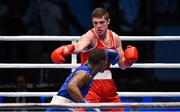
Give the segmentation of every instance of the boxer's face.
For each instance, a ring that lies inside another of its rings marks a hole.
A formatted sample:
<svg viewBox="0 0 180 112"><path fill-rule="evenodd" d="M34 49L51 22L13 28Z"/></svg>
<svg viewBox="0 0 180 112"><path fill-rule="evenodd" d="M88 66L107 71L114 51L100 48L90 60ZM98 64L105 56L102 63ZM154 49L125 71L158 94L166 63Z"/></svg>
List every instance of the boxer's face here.
<svg viewBox="0 0 180 112"><path fill-rule="evenodd" d="M101 37L101 36L105 35L109 25L110 21L110 19L106 20L108 19L105 19L105 16L100 17L102 18L98 18L94 17L92 20L94 28L97 34L97 35Z"/></svg>

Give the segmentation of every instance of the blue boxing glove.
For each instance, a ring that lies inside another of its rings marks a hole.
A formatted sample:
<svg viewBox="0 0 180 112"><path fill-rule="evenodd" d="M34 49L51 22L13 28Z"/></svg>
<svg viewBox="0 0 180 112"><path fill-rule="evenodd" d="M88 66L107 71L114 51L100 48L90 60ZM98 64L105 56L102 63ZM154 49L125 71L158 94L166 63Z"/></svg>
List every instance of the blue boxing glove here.
<svg viewBox="0 0 180 112"><path fill-rule="evenodd" d="M112 65L116 65L114 64L118 63L119 57L119 55L117 51L113 49L105 49L106 54L108 58L108 60Z"/></svg>

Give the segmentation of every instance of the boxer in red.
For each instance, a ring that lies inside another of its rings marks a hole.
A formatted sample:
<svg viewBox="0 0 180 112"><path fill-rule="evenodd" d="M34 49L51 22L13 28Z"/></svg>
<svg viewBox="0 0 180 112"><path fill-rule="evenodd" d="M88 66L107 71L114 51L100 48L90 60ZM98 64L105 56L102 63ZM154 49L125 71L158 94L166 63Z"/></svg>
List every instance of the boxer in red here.
<svg viewBox="0 0 180 112"><path fill-rule="evenodd" d="M94 27L88 31L83 35L81 37L78 41L72 44L62 46L56 49L52 52L51 57L52 61L56 63L62 63L66 60L65 59L64 57L72 53L81 53L81 63L83 63L87 60L88 56L88 54L92 49L97 48L108 49L108 48L116 50L119 56L119 58L111 64L116 64L116 62L119 66L119 68L123 69L123 70L129 67L138 60L138 52L137 48L129 44L123 52L122 44L121 40L117 34L109 29L108 30L109 23L110 25L110 20L108 12L103 8L96 8L92 13L91 15L92 21ZM117 93L117 89L114 82L112 78L112 74L109 68L110 67L110 63L109 62L106 69L103 73L99 73L94 77L92 86L91 86L90 90L86 96L86 99L91 102L95 103L102 102L121 102L119 97ZM110 111L118 111L123 112L123 109L113 109Z"/></svg>

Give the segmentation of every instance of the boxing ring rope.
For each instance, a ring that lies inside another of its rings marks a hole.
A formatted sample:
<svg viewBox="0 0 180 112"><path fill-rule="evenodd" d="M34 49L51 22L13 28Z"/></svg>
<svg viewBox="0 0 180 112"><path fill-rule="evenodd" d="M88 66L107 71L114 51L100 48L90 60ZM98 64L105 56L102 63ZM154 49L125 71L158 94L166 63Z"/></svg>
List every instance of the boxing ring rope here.
<svg viewBox="0 0 180 112"><path fill-rule="evenodd" d="M73 108L97 108L101 109L114 108L123 108L127 107L135 109L134 110L139 107L150 107L148 108L153 107L153 108L166 107L180 107L180 102L168 102L160 103L162 102L158 102L154 103L60 103L57 105L58 104L41 103L14 103L16 104L12 103L5 103L0 105L0 109L10 108L11 109L20 109L24 108L29 109L44 109L48 107L55 108L62 108L60 109L64 108L66 109Z"/></svg>
<svg viewBox="0 0 180 112"><path fill-rule="evenodd" d="M157 103L100 103L96 104L92 103L88 104L79 103L67 104L63 103L63 104L54 105L47 103L1 103L0 108L0 109L7 108L43 108L50 107L71 108L108 108L119 107L117 108L124 107L136 108L141 107L180 107L180 102L161 102ZM77 58L75 54L72 54L72 57L71 64L37 64L39 63L33 64L29 64L23 63L19 64L13 63L0 63L0 69L5 68L5 69L14 68L18 69L29 68L64 68L71 69L76 67L80 65L76 61ZM70 41L74 42L80 38L80 36L0 36L0 41ZM121 40L124 41L174 41L178 41L180 40L180 36L120 36ZM166 96L171 97L176 96L180 97L180 92L118 92L118 95L127 97L138 96L156 96L161 97ZM9 97L37 97L44 96L51 97L57 93L58 92L0 92L0 96ZM134 65L129 68L180 68L180 63L135 63ZM115 65L110 67L114 68L116 68L119 66L117 65Z"/></svg>
<svg viewBox="0 0 180 112"><path fill-rule="evenodd" d="M118 95L124 97L140 97L144 96L147 97L145 96L149 97L147 96L156 97L180 97L180 92L118 92ZM52 96L57 94L57 92L0 92L0 96L7 97L42 97L40 96L48 97L52 97Z"/></svg>
<svg viewBox="0 0 180 112"><path fill-rule="evenodd" d="M6 63L0 63L0 69L3 68L14 68L18 69L29 68L35 68L33 69L38 68L60 68L69 69L74 68L80 65L81 64L25 64L27 63L22 64L10 63L12 64ZM180 63L142 63L144 64L140 63L136 63L134 64L129 68L180 68ZM118 67L117 63L116 65L111 66L111 68L118 68Z"/></svg>
<svg viewBox="0 0 180 112"><path fill-rule="evenodd" d="M75 41L79 39L81 37L79 36L0 36L0 41ZM180 36L120 36L121 40L124 41L173 41L180 40Z"/></svg>

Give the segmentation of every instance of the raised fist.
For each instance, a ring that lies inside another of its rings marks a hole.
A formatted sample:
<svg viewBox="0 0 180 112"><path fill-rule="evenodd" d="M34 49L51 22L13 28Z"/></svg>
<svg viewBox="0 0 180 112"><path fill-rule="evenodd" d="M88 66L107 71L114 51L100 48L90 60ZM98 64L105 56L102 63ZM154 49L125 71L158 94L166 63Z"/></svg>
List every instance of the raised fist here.
<svg viewBox="0 0 180 112"><path fill-rule="evenodd" d="M51 54L51 59L53 62L58 64L66 62L65 61L64 55L65 56L66 56L70 54L74 51L75 48L74 45L70 44L69 45L65 45L58 48L54 50Z"/></svg>
<svg viewBox="0 0 180 112"><path fill-rule="evenodd" d="M138 51L136 47L129 45L128 45L125 50L124 52L125 60L125 64L130 65L131 65L137 61L138 59Z"/></svg>

